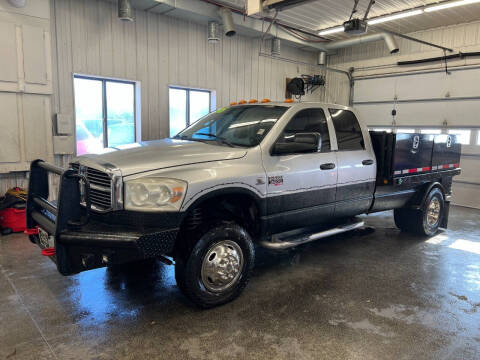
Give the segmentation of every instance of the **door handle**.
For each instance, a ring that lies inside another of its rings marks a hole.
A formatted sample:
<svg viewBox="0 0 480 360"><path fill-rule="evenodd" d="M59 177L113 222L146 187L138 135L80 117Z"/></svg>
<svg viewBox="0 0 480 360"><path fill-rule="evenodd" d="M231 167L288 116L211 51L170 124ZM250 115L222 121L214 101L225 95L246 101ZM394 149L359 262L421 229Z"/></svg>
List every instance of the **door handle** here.
<svg viewBox="0 0 480 360"><path fill-rule="evenodd" d="M326 164L321 164L320 167L321 170L330 170L335 168L335 164L333 163L324 163Z"/></svg>
<svg viewBox="0 0 480 360"><path fill-rule="evenodd" d="M371 165L375 162L371 159L366 159L368 160L363 160L362 163L364 165Z"/></svg>

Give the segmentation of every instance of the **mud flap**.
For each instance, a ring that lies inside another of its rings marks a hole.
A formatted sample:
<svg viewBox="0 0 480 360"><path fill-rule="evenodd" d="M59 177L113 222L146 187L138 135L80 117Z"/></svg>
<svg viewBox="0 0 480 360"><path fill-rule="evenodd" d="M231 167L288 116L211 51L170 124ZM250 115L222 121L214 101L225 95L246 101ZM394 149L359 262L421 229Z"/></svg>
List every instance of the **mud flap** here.
<svg viewBox="0 0 480 360"><path fill-rule="evenodd" d="M449 215L450 203L449 201L445 201L444 204L444 213L442 219L442 221L439 227L447 229L448 227L448 221Z"/></svg>

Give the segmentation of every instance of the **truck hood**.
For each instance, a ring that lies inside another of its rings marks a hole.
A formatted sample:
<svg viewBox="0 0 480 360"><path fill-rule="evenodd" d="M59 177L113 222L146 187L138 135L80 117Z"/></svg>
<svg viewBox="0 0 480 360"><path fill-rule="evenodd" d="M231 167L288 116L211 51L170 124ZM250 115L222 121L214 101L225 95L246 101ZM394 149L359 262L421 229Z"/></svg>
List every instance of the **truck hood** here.
<svg viewBox="0 0 480 360"><path fill-rule="evenodd" d="M247 151L245 149L214 145L202 142L172 139L161 139L163 140L147 141L114 148L105 149L104 153L96 155L84 155L77 158L73 161L78 161L88 166L89 162L106 168L118 168L124 176L171 167L214 161L238 159L246 155Z"/></svg>

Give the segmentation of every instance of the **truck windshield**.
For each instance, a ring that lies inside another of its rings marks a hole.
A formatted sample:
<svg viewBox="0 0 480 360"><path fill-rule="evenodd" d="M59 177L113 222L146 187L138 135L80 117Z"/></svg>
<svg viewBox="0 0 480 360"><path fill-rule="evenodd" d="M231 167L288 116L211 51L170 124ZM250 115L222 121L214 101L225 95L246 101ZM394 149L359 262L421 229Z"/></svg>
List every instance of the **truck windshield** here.
<svg viewBox="0 0 480 360"><path fill-rule="evenodd" d="M228 108L222 108L205 116L179 133L173 138L197 141L212 141L227 146L233 146L250 147L258 145L280 117L285 113L288 107L272 105L247 105L245 106L236 106Z"/></svg>

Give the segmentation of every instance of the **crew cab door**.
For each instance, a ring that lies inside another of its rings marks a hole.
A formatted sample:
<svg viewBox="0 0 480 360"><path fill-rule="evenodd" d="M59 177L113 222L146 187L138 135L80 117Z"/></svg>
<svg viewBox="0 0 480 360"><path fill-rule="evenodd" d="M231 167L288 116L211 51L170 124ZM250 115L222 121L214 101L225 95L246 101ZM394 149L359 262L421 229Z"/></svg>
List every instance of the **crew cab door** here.
<svg viewBox="0 0 480 360"><path fill-rule="evenodd" d="M370 207L373 197L375 187L376 175L376 165L375 158L368 130L365 125L360 123L354 113L350 110L339 108L329 108L329 114L333 124L337 148L338 179L335 203L335 217L351 216L360 214L366 212Z"/></svg>
<svg viewBox="0 0 480 360"><path fill-rule="evenodd" d="M323 222L333 217L337 177L337 167L336 154L332 151L330 134L334 130L328 120L324 109L320 107L308 107L310 108L299 109L280 130L273 145L263 151L263 161L267 176L267 227L269 233L276 233ZM309 152L275 153L276 145L288 145L296 136L300 137L317 132L320 141L317 147Z"/></svg>

